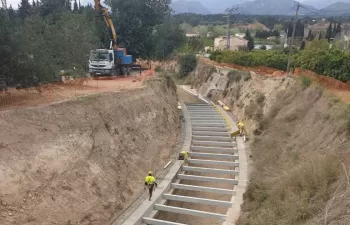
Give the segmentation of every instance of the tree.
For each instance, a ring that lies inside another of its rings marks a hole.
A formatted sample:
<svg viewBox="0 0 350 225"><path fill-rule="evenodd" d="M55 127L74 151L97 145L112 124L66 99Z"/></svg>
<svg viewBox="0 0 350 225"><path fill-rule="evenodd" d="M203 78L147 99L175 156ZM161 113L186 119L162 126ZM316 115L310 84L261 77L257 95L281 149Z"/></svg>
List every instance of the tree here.
<svg viewBox="0 0 350 225"><path fill-rule="evenodd" d="M245 34L244 39L248 40L247 46L249 50L249 51L253 50L255 46L254 45L254 40L250 33L251 32L247 29Z"/></svg>
<svg viewBox="0 0 350 225"><path fill-rule="evenodd" d="M311 30L309 30L308 35L306 39L308 40L306 41L312 41L314 38L314 36Z"/></svg>
<svg viewBox="0 0 350 225"><path fill-rule="evenodd" d="M78 4L76 0L74 0L73 10L74 12L78 12L79 8L78 9Z"/></svg>
<svg viewBox="0 0 350 225"><path fill-rule="evenodd" d="M267 50L267 49L266 45L261 45L260 48L262 50Z"/></svg>
<svg viewBox="0 0 350 225"><path fill-rule="evenodd" d="M329 42L330 40L333 36L333 27L332 29L333 25L332 27L332 22L330 22L329 26L326 31L326 38Z"/></svg>
<svg viewBox="0 0 350 225"><path fill-rule="evenodd" d="M117 33L121 39L119 43L122 47L126 47L129 53L137 58L139 57L146 58L150 57L153 51L152 34L156 25L163 23L166 16L169 16L171 11L170 6L171 0L159 0L161 1L147 0L140 1L138 0L111 0L110 2L112 10L112 16Z"/></svg>
<svg viewBox="0 0 350 225"><path fill-rule="evenodd" d="M186 38L185 34L178 24L173 22L171 18L167 18L166 22L160 25L156 26L155 31L152 38L153 40L153 49L152 58L159 59L164 59L174 52L176 49L181 47L186 42Z"/></svg>
<svg viewBox="0 0 350 225"><path fill-rule="evenodd" d="M18 9L19 17L22 19L24 19L30 15L31 7L28 0L21 0L21 4L20 4Z"/></svg>
<svg viewBox="0 0 350 225"><path fill-rule="evenodd" d="M323 35L321 31L319 34L318 40L322 40L323 39Z"/></svg>
<svg viewBox="0 0 350 225"><path fill-rule="evenodd" d="M203 41L202 41L201 37L197 36L195 37L190 37L188 40L188 46L190 50L194 53L196 53L203 49L204 47Z"/></svg>
<svg viewBox="0 0 350 225"><path fill-rule="evenodd" d="M336 30L335 28L335 33L336 35L340 35L342 31L341 27L341 23L340 21L337 25Z"/></svg>

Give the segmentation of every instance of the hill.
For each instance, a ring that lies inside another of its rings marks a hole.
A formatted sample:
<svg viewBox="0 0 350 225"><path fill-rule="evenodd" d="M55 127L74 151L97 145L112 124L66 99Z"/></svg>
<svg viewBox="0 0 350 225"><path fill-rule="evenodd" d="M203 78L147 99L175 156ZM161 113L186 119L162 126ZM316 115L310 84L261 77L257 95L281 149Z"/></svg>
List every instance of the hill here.
<svg viewBox="0 0 350 225"><path fill-rule="evenodd" d="M211 14L210 10L204 6L201 2L197 1L181 0L177 0L179 1L172 2L171 7L174 11L175 14L184 13L188 13L205 14Z"/></svg>
<svg viewBox="0 0 350 225"><path fill-rule="evenodd" d="M292 10L289 10L298 3L297 2L293 0L254 0L256 1L252 1L241 4L236 5L239 9L239 13L243 14L264 15L292 15L296 12ZM300 14L308 14L308 11L305 10L301 8L300 10ZM304 4L305 7L312 10L316 10L314 7L307 5Z"/></svg>
<svg viewBox="0 0 350 225"><path fill-rule="evenodd" d="M320 12L328 16L333 15L344 15L344 13L348 14L350 13L345 11L350 11L350 1L349 3L341 2L336 2L320 10Z"/></svg>
<svg viewBox="0 0 350 225"><path fill-rule="evenodd" d="M318 9L322 9L327 8L335 3L350 3L350 0L307 0L302 2L300 2L304 5L309 5L314 7Z"/></svg>

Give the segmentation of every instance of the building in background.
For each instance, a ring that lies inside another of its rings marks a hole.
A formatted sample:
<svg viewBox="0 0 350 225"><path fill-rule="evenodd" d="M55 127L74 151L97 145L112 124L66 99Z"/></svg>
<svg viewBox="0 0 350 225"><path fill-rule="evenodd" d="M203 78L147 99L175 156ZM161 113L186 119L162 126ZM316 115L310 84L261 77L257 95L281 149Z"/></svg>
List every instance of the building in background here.
<svg viewBox="0 0 350 225"><path fill-rule="evenodd" d="M230 50L233 51L238 51L240 46L241 47L247 46L248 42L248 41L240 37L231 36L230 39ZM222 37L215 38L214 41L214 50L225 50L227 47L227 37L225 36L220 36Z"/></svg>

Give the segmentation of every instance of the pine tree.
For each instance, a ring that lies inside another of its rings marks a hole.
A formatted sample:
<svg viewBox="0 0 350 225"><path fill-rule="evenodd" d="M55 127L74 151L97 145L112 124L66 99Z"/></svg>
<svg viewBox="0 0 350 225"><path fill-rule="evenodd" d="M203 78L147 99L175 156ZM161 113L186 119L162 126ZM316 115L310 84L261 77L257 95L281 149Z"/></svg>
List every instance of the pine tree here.
<svg viewBox="0 0 350 225"><path fill-rule="evenodd" d="M65 7L67 11L71 11L72 10L72 6L70 0L66 0L65 3Z"/></svg>
<svg viewBox="0 0 350 225"><path fill-rule="evenodd" d="M73 9L74 12L77 12L79 10L77 1L75 0L74 0Z"/></svg>
<svg viewBox="0 0 350 225"><path fill-rule="evenodd" d="M341 23L340 21L337 25L335 33L337 34L335 35L340 35L342 31L341 27Z"/></svg>
<svg viewBox="0 0 350 225"><path fill-rule="evenodd" d="M32 1L32 6L35 7L36 7L36 4L35 0Z"/></svg>
<svg viewBox="0 0 350 225"><path fill-rule="evenodd" d="M24 19L30 15L30 13L31 5L30 5L28 0L21 0L21 3L18 8L19 17L22 19Z"/></svg>
<svg viewBox="0 0 350 225"><path fill-rule="evenodd" d="M312 32L313 31L309 30L307 38L308 41L311 41L312 37Z"/></svg>
<svg viewBox="0 0 350 225"><path fill-rule="evenodd" d="M292 37L293 30L293 26L292 23L289 23L288 26L287 37Z"/></svg>
<svg viewBox="0 0 350 225"><path fill-rule="evenodd" d="M320 32L319 35L318 40L322 40L323 38L322 32Z"/></svg>
<svg viewBox="0 0 350 225"><path fill-rule="evenodd" d="M250 33L248 29L247 28L244 39L248 40L247 46L249 50L249 51L253 50L255 46L254 45L254 40Z"/></svg>
<svg viewBox="0 0 350 225"><path fill-rule="evenodd" d="M326 31L326 38L329 42L330 40L333 36L332 34L333 32L331 31L333 31L332 27L333 29L332 22L330 22L329 26Z"/></svg>
<svg viewBox="0 0 350 225"><path fill-rule="evenodd" d="M337 29L337 25L335 22L334 25L332 33L332 37L335 38Z"/></svg>

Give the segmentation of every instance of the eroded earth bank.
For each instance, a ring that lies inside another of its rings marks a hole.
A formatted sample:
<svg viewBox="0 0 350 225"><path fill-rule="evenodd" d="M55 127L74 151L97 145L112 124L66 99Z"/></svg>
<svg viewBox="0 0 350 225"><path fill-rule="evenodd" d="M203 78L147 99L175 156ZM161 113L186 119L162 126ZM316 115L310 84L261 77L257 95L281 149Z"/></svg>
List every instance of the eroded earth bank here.
<svg viewBox="0 0 350 225"><path fill-rule="evenodd" d="M250 157L252 163L249 186L244 197L243 213L237 224L252 225L279 225L306 224L310 225L323 224L339 225L350 224L350 182L349 178L350 164L350 107L332 94L320 84L312 82L306 77L284 77L276 78L257 75L255 73L230 70L223 68L215 68L200 61L197 70L188 79L194 88L198 89L201 94L210 98L215 102L220 100L227 104L240 121L244 121L249 139L247 143L247 151L251 150Z"/></svg>
<svg viewBox="0 0 350 225"><path fill-rule="evenodd" d="M78 99L51 105L13 111L5 111L0 113L0 197L0 224L40 225L57 224L67 225L80 224L92 224L97 225L108 224L143 193L143 179L148 170L156 172L165 165L173 154L177 143L179 126L175 85L164 79L152 79L144 88L117 93L108 93L83 97Z"/></svg>

